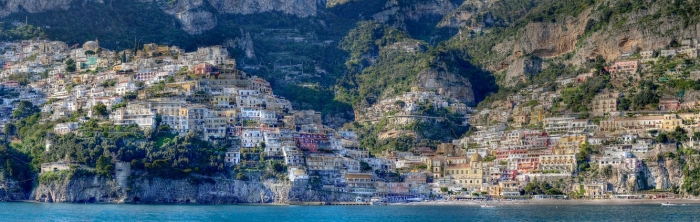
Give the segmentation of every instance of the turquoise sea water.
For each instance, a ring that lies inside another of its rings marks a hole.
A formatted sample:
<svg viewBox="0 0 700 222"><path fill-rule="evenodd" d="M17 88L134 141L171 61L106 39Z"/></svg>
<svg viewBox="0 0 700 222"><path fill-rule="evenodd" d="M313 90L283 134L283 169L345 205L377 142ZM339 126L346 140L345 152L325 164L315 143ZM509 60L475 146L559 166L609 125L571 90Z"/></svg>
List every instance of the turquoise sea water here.
<svg viewBox="0 0 700 222"><path fill-rule="evenodd" d="M592 205L568 205L564 206L528 205L498 206L494 208L482 208L478 206L257 206L235 205L134 205L98 204L55 204L33 203L0 203L0 221L267 221L417 221L696 221L700 220L700 205L665 207L657 205L614 205L610 206Z"/></svg>

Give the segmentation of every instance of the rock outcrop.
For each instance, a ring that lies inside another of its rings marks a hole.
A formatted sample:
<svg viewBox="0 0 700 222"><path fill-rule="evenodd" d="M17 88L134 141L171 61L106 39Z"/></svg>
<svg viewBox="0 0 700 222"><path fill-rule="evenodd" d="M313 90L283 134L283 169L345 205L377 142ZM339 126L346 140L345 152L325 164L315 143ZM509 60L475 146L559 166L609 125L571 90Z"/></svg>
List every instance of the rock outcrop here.
<svg viewBox="0 0 700 222"><path fill-rule="evenodd" d="M26 11L30 13L38 13L57 9L61 9L65 10L69 9L71 4L73 0L7 0L2 2L5 7L0 7L0 17L5 17L13 13L22 11ZM100 0L95 0L98 2L103 2Z"/></svg>
<svg viewBox="0 0 700 222"><path fill-rule="evenodd" d="M326 3L321 0L179 0L173 1L151 0L131 0L153 4L157 4L165 12L175 17L180 21L183 30L190 34L200 34L205 31L213 29L218 24L216 14L235 14L246 15L267 12L279 12L300 17L308 17L317 15L317 5ZM31 13L39 13L54 10L79 10L77 7L90 1L102 4L106 3L104 0L86 0L82 1L72 0L5 0L4 7L0 7L0 18L8 16L13 13L24 11ZM113 4L108 0L107 4Z"/></svg>
<svg viewBox="0 0 700 222"><path fill-rule="evenodd" d="M238 14L242 14L244 15L265 12L277 11L300 17L316 16L317 12L317 0L208 0L210 4L220 12L218 13Z"/></svg>
<svg viewBox="0 0 700 222"><path fill-rule="evenodd" d="M520 82L524 82L530 77L541 71L543 65L542 60L538 58L526 57L521 57L512 62L506 72L505 80L504 85L509 86L514 86Z"/></svg>
<svg viewBox="0 0 700 222"><path fill-rule="evenodd" d="M597 5L589 7L576 15L561 15L554 21L532 21L514 31L514 36L506 36L493 43L489 51L489 57L482 59L481 64L491 71L498 72L518 66L518 59L524 56L535 56L546 59L555 57L565 63L580 65L601 55L607 62L617 59L624 53L642 50L658 50L665 49L673 39L677 41L700 36L700 23L695 19L672 14L660 16L669 6L665 3L649 3L647 9L632 11L619 15L614 19L604 20L606 11L599 11ZM489 29L483 23L487 20L489 7L487 2L474 1L465 3L454 11L448 14L439 25L446 27L458 27L463 31L467 31L474 27ZM481 24L474 24L475 16L480 16Z"/></svg>
<svg viewBox="0 0 700 222"><path fill-rule="evenodd" d="M16 181L10 179L6 180L1 180L6 182L0 184L0 202L25 200L28 198L28 194L26 194L23 190Z"/></svg>
<svg viewBox="0 0 700 222"><path fill-rule="evenodd" d="M669 158L659 158L655 161L651 161L645 162L646 166L642 172L642 175L648 180L644 182L648 185L644 188L651 189L667 190L673 187L680 187L682 180L682 168L679 162Z"/></svg>
<svg viewBox="0 0 700 222"><path fill-rule="evenodd" d="M224 204L247 203L278 203L301 202L322 202L353 201L355 196L350 194L308 190L304 184L293 186L287 183L278 184L271 181L248 181L232 180L221 178L193 178L177 180L158 178L137 177L132 179L126 187L119 186L115 181L105 177L93 176L71 176L49 182L39 183L30 196L30 200L45 202L85 203L155 203L178 204Z"/></svg>
<svg viewBox="0 0 700 222"><path fill-rule="evenodd" d="M444 97L459 101L466 104L471 104L475 102L475 98L471 83L468 78L448 71L439 71L435 69L428 69L418 74L416 83L418 87L427 90L436 92Z"/></svg>
<svg viewBox="0 0 700 222"><path fill-rule="evenodd" d="M438 27L464 28L470 30L474 27L482 27L488 25L494 21L490 13L486 13L480 18L482 12L486 12L499 0L481 0L479 1L465 1L458 7L454 10L450 12L446 15L438 25Z"/></svg>
<svg viewBox="0 0 700 222"><path fill-rule="evenodd" d="M392 26L403 30L407 29L406 21L410 20L413 21L418 21L426 17L436 16L441 18L454 10L456 7L453 3L448 0L435 0L415 2L409 4L401 3L395 0L391 0L386 3L383 10L373 15L372 14L372 19L382 23L391 23Z"/></svg>
<svg viewBox="0 0 700 222"><path fill-rule="evenodd" d="M200 34L205 31L213 29L217 24L217 18L212 11L207 10L211 8L215 9L218 14L237 14L246 15L274 11L301 17L315 16L317 13L317 0L205 0L179 0L173 3L168 3L163 6L163 10L169 14L177 17L181 24L183 29L190 34Z"/></svg>

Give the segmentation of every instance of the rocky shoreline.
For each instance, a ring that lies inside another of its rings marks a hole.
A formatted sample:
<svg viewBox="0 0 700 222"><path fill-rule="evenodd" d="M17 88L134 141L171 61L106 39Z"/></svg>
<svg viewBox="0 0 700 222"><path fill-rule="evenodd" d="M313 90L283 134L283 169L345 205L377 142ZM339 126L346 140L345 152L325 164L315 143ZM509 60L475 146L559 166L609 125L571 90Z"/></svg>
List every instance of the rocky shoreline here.
<svg viewBox="0 0 700 222"><path fill-rule="evenodd" d="M121 184L109 178L97 176L85 176L83 177L69 177L48 182L40 182L25 199L12 198L8 201L27 200L41 202L70 203L125 203L148 204L284 204L292 202L352 202L356 198L355 194L314 190L308 189L306 184L297 183L293 185L288 183L272 181L246 181L215 178L197 179L199 178L173 179L138 177L130 178L128 183Z"/></svg>

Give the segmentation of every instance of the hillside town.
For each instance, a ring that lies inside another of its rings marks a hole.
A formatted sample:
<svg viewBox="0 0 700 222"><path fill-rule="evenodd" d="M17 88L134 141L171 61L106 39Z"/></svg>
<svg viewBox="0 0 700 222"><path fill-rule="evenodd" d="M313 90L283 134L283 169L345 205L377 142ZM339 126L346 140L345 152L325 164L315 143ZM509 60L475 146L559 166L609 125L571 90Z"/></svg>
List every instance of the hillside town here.
<svg viewBox="0 0 700 222"><path fill-rule="evenodd" d="M299 186L307 186L331 192L351 193L363 197L381 197L387 201L399 201L433 199L438 197L476 199L485 197L530 198L534 195L525 191L525 187L534 181L571 181L575 177L581 178L555 192L533 196L537 198L567 198L572 192L583 198L643 198L644 194L635 193L634 179L615 184L608 181L583 179L580 173L590 168L614 170L629 178L638 178L647 167L646 161L677 149L658 137L683 130L691 137L680 146L693 149L700 146L694 137L699 125L698 97L663 95L654 109L642 112L630 112L619 109L621 102L630 92L608 91L597 93L589 105L590 113L565 113L558 110L565 105L561 98L567 89L581 85L601 75L593 72L557 79L555 88L533 84L506 98L478 108L444 98L431 91L414 88L411 92L381 101L364 111L369 122L388 116L394 125L404 125L419 121L443 121L439 118L419 115L417 110L443 108L464 116L463 125L471 125L472 130L460 139L430 147L408 147L406 152L388 150L382 153L372 153L360 145L358 135L352 131L324 126L321 112L310 110L295 110L290 101L274 94L270 82L238 70L236 62L222 46L202 47L191 53L175 47L147 44L135 54L130 50L116 52L101 48L98 40L72 46L60 42L40 40L0 43L2 67L2 102L0 116L3 127L24 101L39 107L44 122L56 122L52 137L75 133L90 119L121 126L137 126L146 132L163 128L179 135L194 133L204 140L227 145L224 164L231 169L256 165L257 159L245 158L246 154L257 152L266 158L284 160L287 175L280 179ZM679 57L694 59L698 56L698 40L683 40L680 47L667 50L630 52L621 59L607 64L605 68L611 79L639 79L642 74L650 72L653 61ZM700 80L700 71L689 71L680 66L663 72L660 81L675 79ZM42 164L41 173L72 169L69 165L82 165L68 158L63 161ZM671 190L670 183L652 178L647 181L658 190ZM51 152L51 141L46 141L46 152ZM586 147L602 152L584 152ZM130 166L118 163L120 171Z"/></svg>

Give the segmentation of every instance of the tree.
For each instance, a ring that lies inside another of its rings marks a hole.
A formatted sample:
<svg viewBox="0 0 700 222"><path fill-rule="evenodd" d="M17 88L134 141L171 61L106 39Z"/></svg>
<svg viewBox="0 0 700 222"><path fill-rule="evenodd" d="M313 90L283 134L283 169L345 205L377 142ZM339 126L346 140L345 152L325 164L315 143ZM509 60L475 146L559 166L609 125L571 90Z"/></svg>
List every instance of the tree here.
<svg viewBox="0 0 700 222"><path fill-rule="evenodd" d="M668 142L668 138L666 134L667 133L659 133L655 139L655 142L660 143L666 143Z"/></svg>
<svg viewBox="0 0 700 222"><path fill-rule="evenodd" d="M618 106L618 110L623 111L629 110L631 106L631 102L630 99L626 98L621 98Z"/></svg>
<svg viewBox="0 0 700 222"><path fill-rule="evenodd" d="M3 130L6 137L15 135L16 131L16 127L15 125L11 123L7 123L4 128Z"/></svg>
<svg viewBox="0 0 700 222"><path fill-rule="evenodd" d="M286 172L286 168L285 165L277 161L274 161L271 165L273 166L271 167L274 171L278 173L282 173Z"/></svg>
<svg viewBox="0 0 700 222"><path fill-rule="evenodd" d="M107 114L107 107L103 103L99 102L92 108L93 110L93 114L101 116L106 116Z"/></svg>
<svg viewBox="0 0 700 222"><path fill-rule="evenodd" d="M13 111L12 113L12 117L17 119L21 118L25 118L30 116L40 111L40 109L28 101L20 101L18 105L18 108Z"/></svg>
<svg viewBox="0 0 700 222"><path fill-rule="evenodd" d="M449 191L448 187L441 187L440 190L442 193L447 193Z"/></svg>
<svg viewBox="0 0 700 222"><path fill-rule="evenodd" d="M75 61L71 58L69 58L65 63L66 66L65 71L68 72L74 72L78 69L77 68Z"/></svg>
<svg viewBox="0 0 700 222"><path fill-rule="evenodd" d="M248 179L248 177L244 174L241 172L239 172L236 176L236 180L240 180L247 181Z"/></svg>
<svg viewBox="0 0 700 222"><path fill-rule="evenodd" d="M98 173L99 174L105 176L109 176L112 171L114 170L114 166L111 162L111 157L108 157L104 155L102 155L97 159L96 164L96 169Z"/></svg>
<svg viewBox="0 0 700 222"><path fill-rule="evenodd" d="M367 171L372 170L372 168L367 162L361 161L360 163L361 167L361 171Z"/></svg>

